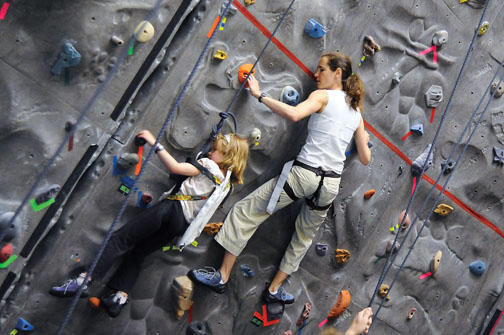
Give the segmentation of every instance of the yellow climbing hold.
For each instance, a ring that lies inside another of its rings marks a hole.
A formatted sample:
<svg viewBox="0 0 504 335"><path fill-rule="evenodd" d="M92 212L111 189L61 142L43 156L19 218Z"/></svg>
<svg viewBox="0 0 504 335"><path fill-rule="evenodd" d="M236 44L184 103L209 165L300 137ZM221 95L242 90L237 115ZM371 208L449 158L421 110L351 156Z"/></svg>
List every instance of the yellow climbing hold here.
<svg viewBox="0 0 504 335"><path fill-rule="evenodd" d="M449 205L445 204L439 204L435 210L433 211L436 213L442 216L446 216L452 212L454 208Z"/></svg>
<svg viewBox="0 0 504 335"><path fill-rule="evenodd" d="M488 21L484 21L481 25L479 31L478 30L478 35L481 36L485 34L488 30L489 26L489 22Z"/></svg>
<svg viewBox="0 0 504 335"><path fill-rule="evenodd" d="M440 250L438 250L431 262L430 267L432 274L436 273L436 272L438 269L441 261L442 255L442 251Z"/></svg>
<svg viewBox="0 0 504 335"><path fill-rule="evenodd" d="M463 3L469 1L467 0L459 0L459 3Z"/></svg>
<svg viewBox="0 0 504 335"><path fill-rule="evenodd" d="M246 0L244 1L246 6L249 6L255 3L257 1L255 0Z"/></svg>
<svg viewBox="0 0 504 335"><path fill-rule="evenodd" d="M227 57L227 53L225 51L217 49L213 57L214 59L219 60L225 60Z"/></svg>
<svg viewBox="0 0 504 335"><path fill-rule="evenodd" d="M139 23L134 32L137 41L143 43L150 41L154 36L155 32L153 25L149 22L147 21L143 21Z"/></svg>

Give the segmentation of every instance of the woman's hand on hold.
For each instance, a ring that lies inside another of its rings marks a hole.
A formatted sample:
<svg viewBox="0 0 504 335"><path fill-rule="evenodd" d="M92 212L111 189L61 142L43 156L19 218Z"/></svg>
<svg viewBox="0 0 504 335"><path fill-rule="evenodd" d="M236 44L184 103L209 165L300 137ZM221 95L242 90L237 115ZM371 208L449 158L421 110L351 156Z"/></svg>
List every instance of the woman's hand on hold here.
<svg viewBox="0 0 504 335"><path fill-rule="evenodd" d="M261 93L259 85L259 83L255 77L251 74L248 79L248 84L250 91L250 93L253 97L258 98L260 97Z"/></svg>
<svg viewBox="0 0 504 335"><path fill-rule="evenodd" d="M149 130L142 130L136 135L139 137L145 139L147 143L151 146L155 143L156 139L153 135Z"/></svg>

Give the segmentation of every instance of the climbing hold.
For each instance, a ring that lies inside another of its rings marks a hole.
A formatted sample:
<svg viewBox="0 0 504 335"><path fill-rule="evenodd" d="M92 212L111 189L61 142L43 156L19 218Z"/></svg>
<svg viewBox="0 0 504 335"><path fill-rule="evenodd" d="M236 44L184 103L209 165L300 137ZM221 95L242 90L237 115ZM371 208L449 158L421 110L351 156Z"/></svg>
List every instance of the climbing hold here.
<svg viewBox="0 0 504 335"><path fill-rule="evenodd" d="M256 0L246 0L244 1L246 6L251 6L249 5L255 4Z"/></svg>
<svg viewBox="0 0 504 335"><path fill-rule="evenodd" d="M446 216L452 212L454 208L452 206L445 204L439 204L434 211L435 213L440 215L442 216Z"/></svg>
<svg viewBox="0 0 504 335"><path fill-rule="evenodd" d="M285 309L285 305L279 302L273 302L275 303L270 303L266 304L267 310L268 323L267 323L263 326L267 326L270 325L269 321L273 321L277 320L276 324L280 318L281 318L283 314Z"/></svg>
<svg viewBox="0 0 504 335"><path fill-rule="evenodd" d="M242 264L241 263L240 268L242 272L244 277L248 278L252 278L254 276L254 272L250 267L250 266L246 264Z"/></svg>
<svg viewBox="0 0 504 335"><path fill-rule="evenodd" d="M413 317L416 311L416 307L415 309L414 307L410 309L409 314L408 312L407 320L411 320Z"/></svg>
<svg viewBox="0 0 504 335"><path fill-rule="evenodd" d="M325 256L328 250L328 245L325 243L317 243L315 247L316 253L320 256Z"/></svg>
<svg viewBox="0 0 504 335"><path fill-rule="evenodd" d="M141 137L137 136L135 136L134 142L135 146L139 147L145 145L147 143L145 139Z"/></svg>
<svg viewBox="0 0 504 335"><path fill-rule="evenodd" d="M501 165L504 164L504 149L494 146L493 149L494 156L493 161Z"/></svg>
<svg viewBox="0 0 504 335"><path fill-rule="evenodd" d="M176 319L180 320L186 311L190 309L193 303L192 299L193 291L193 282L186 276L179 276L174 279L172 285L173 293L173 297L175 301Z"/></svg>
<svg viewBox="0 0 504 335"><path fill-rule="evenodd" d="M411 126L410 129L414 134L421 136L424 134L424 128L422 123L416 123Z"/></svg>
<svg viewBox="0 0 504 335"><path fill-rule="evenodd" d="M135 29L134 34L137 41L143 43L150 41L154 36L155 32L155 30L153 26L150 22L146 21L141 21Z"/></svg>
<svg viewBox="0 0 504 335"><path fill-rule="evenodd" d="M504 81L501 81L499 87L497 88L497 86L499 82L497 81L496 81L492 83L491 90L491 94L493 94L496 89L497 89L497 91L494 96L496 98L497 98L501 97L504 93Z"/></svg>
<svg viewBox="0 0 504 335"><path fill-rule="evenodd" d="M35 198L36 203L39 205L48 201L52 198L54 198L61 188L58 184L54 184L42 190L39 195Z"/></svg>
<svg viewBox="0 0 504 335"><path fill-rule="evenodd" d="M67 121L65 124L65 131L69 132L74 128L75 124L75 123L71 121Z"/></svg>
<svg viewBox="0 0 504 335"><path fill-rule="evenodd" d="M258 146L261 138L261 130L257 128L254 128L250 134L249 137L249 142L254 146Z"/></svg>
<svg viewBox="0 0 504 335"><path fill-rule="evenodd" d="M225 60L227 57L227 53L225 51L218 49L217 49L213 57L215 60L220 61Z"/></svg>
<svg viewBox="0 0 504 335"><path fill-rule="evenodd" d="M448 42L448 32L445 30L439 30L441 31L437 31L433 36L432 44L438 46L436 47L441 47Z"/></svg>
<svg viewBox="0 0 504 335"><path fill-rule="evenodd" d="M402 224L401 228L403 231L407 229L409 227L411 223L409 215L409 213L404 220L403 224ZM401 222L403 219L404 215L406 211L407 210L403 210L399 215L398 224L401 224Z"/></svg>
<svg viewBox="0 0 504 335"><path fill-rule="evenodd" d="M6 261L11 257L13 253L13 249L12 244L8 243L7 242L0 250L0 263L2 263Z"/></svg>
<svg viewBox="0 0 504 335"><path fill-rule="evenodd" d="M305 25L304 32L313 38L318 39L322 38L327 32L323 26L313 18L310 18Z"/></svg>
<svg viewBox="0 0 504 335"><path fill-rule="evenodd" d="M229 8L228 13L227 11L227 16L232 16L237 12L237 8L233 5L232 4ZM224 1L221 6L220 15L222 17L226 8L228 3L225 1Z"/></svg>
<svg viewBox="0 0 504 335"><path fill-rule="evenodd" d="M238 78L241 84L245 80L253 66L253 64L244 64L239 67L238 76ZM255 68L252 72L252 75L256 74L255 73ZM248 87L248 83L246 83L245 87Z"/></svg>
<svg viewBox="0 0 504 335"><path fill-rule="evenodd" d="M478 31L478 35L481 36L485 34L488 30L489 26L489 22L487 21L483 21Z"/></svg>
<svg viewBox="0 0 504 335"><path fill-rule="evenodd" d="M367 57L370 57L374 55L376 53L374 52L378 52L382 49L381 48L374 40L373 37L369 36L364 36L364 44L363 55Z"/></svg>
<svg viewBox="0 0 504 335"><path fill-rule="evenodd" d="M304 322L308 319L310 311L311 311L311 304L308 302L304 304L304 307L302 312L296 323L296 326L302 326Z"/></svg>
<svg viewBox="0 0 504 335"><path fill-rule="evenodd" d="M122 171L126 171L132 167L137 165L139 161L139 155L135 153L123 153L118 160L116 166L118 170Z"/></svg>
<svg viewBox="0 0 504 335"><path fill-rule="evenodd" d="M477 276L481 276L484 272L486 268L485 264L481 261L480 260L470 263L469 268L470 272L475 275Z"/></svg>
<svg viewBox="0 0 504 335"><path fill-rule="evenodd" d="M142 193L140 202L142 206L146 206L153 201L153 196L151 194L147 193Z"/></svg>
<svg viewBox="0 0 504 335"><path fill-rule="evenodd" d="M348 250L344 249L337 249L336 252L335 258L337 263L341 265L347 263L350 257L351 257L351 253Z"/></svg>
<svg viewBox="0 0 504 335"><path fill-rule="evenodd" d="M98 309L100 306L100 299L96 297L90 297L88 300L88 306L94 309Z"/></svg>
<svg viewBox="0 0 504 335"><path fill-rule="evenodd" d="M396 253L398 250L400 246L401 245L397 242L396 241L395 245L393 240L389 240L386 247L386 253L389 254L390 254L391 250L394 253ZM392 250L392 245L394 244L394 248Z"/></svg>
<svg viewBox="0 0 504 335"><path fill-rule="evenodd" d="M209 328L206 322L196 321L194 321L188 325L187 332L186 330L186 335L210 335Z"/></svg>
<svg viewBox="0 0 504 335"><path fill-rule="evenodd" d="M444 175L447 175L452 172L453 169L455 165L455 161L451 160L445 160L445 161L441 163L441 168L444 169Z"/></svg>
<svg viewBox="0 0 504 335"><path fill-rule="evenodd" d="M3 241L8 242L12 240L15 237L18 227L20 227L20 221L19 216L16 218L12 224L10 224L10 222L15 213L13 212L5 212L0 215L0 237L4 237L0 240L0 242Z"/></svg>
<svg viewBox="0 0 504 335"><path fill-rule="evenodd" d="M342 314L350 304L351 300L351 296L349 292L346 290L342 290L339 294L337 301L333 307L332 307L328 316L329 320L331 318L335 318Z"/></svg>
<svg viewBox="0 0 504 335"><path fill-rule="evenodd" d="M289 105L294 106L298 104L300 99L299 94L296 89L290 86L286 86L282 89L280 101L285 103Z"/></svg>
<svg viewBox="0 0 504 335"><path fill-rule="evenodd" d="M54 75L60 75L63 69L76 66L80 63L81 59L81 55L74 47L70 42L66 42L62 47L57 59L51 69L51 73Z"/></svg>
<svg viewBox="0 0 504 335"><path fill-rule="evenodd" d="M112 44L116 46L120 46L124 44L124 41L119 37L115 35L113 35L110 40Z"/></svg>
<svg viewBox="0 0 504 335"><path fill-rule="evenodd" d="M439 267L441 261L442 255L442 251L440 250L439 249L433 258L430 264L430 271L433 273L431 274L435 274Z"/></svg>
<svg viewBox="0 0 504 335"><path fill-rule="evenodd" d="M386 298L387 301L391 299L390 298L388 295L389 291L389 285L385 284L382 284L379 289L379 296L382 298Z"/></svg>
<svg viewBox="0 0 504 335"><path fill-rule="evenodd" d="M392 84L396 86L399 85L401 80L403 76L402 73L398 72L395 72L392 79Z"/></svg>
<svg viewBox="0 0 504 335"><path fill-rule="evenodd" d="M22 318L19 318L16 324L15 329L20 331L24 331L25 332L34 330L34 326L29 323L29 322Z"/></svg>
<svg viewBox="0 0 504 335"><path fill-rule="evenodd" d="M425 99L427 107L431 108L435 108L439 106L443 100L443 90L441 86L435 85L431 85L425 94Z"/></svg>
<svg viewBox="0 0 504 335"><path fill-rule="evenodd" d="M429 157L428 154L430 150L432 145L430 143L424 150L413 162L411 166L411 169L413 177L419 177L422 171L422 169L424 165L425 164L425 171L427 171L432 165L433 163L434 151L433 149Z"/></svg>
<svg viewBox="0 0 504 335"><path fill-rule="evenodd" d="M204 228L204 232L211 236L214 235L219 232L223 224L223 222L211 222L213 223L208 223Z"/></svg>
<svg viewBox="0 0 504 335"><path fill-rule="evenodd" d="M368 191L364 193L364 198L367 199L371 198L376 192L374 189L372 189L368 190Z"/></svg>

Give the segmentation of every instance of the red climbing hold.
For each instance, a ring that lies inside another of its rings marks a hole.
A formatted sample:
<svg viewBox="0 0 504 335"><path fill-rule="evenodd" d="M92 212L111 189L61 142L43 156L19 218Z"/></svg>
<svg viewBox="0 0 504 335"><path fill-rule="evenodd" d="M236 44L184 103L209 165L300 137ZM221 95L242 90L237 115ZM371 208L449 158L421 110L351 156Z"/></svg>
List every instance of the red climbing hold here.
<svg viewBox="0 0 504 335"><path fill-rule="evenodd" d="M253 64L244 64L240 66L238 73L238 78L241 84L244 81L250 72L253 66ZM255 73L255 68L252 72L252 75L256 74ZM246 82L245 87L248 87L248 83L247 84Z"/></svg>
<svg viewBox="0 0 504 335"><path fill-rule="evenodd" d="M2 263L6 261L11 257L13 253L13 249L12 244L8 243L9 244L5 244L0 250L0 262Z"/></svg>

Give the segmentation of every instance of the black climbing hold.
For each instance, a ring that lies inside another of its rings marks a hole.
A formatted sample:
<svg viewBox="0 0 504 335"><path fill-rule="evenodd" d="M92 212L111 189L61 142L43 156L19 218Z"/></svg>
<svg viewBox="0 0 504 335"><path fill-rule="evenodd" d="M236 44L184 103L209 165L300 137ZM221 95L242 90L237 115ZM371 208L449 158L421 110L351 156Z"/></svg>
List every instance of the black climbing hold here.
<svg viewBox="0 0 504 335"><path fill-rule="evenodd" d="M142 146L146 144L146 140L143 138L136 136L134 142L136 146Z"/></svg>
<svg viewBox="0 0 504 335"><path fill-rule="evenodd" d="M500 148L494 146L493 149L494 157L493 162L495 162L501 165L504 164L504 149Z"/></svg>
<svg viewBox="0 0 504 335"><path fill-rule="evenodd" d="M441 163L442 170L443 168L444 170L444 175L451 173L455 165L455 161L451 160L447 161L445 161Z"/></svg>
<svg viewBox="0 0 504 335"><path fill-rule="evenodd" d="M424 132L423 124L419 123L418 123L411 126L410 129L414 134L421 136L425 133Z"/></svg>
<svg viewBox="0 0 504 335"><path fill-rule="evenodd" d="M277 302L273 302L275 303L268 303L266 304L267 308L267 312L268 318L269 321L273 320L277 320L281 318L284 312L285 306L284 304Z"/></svg>
<svg viewBox="0 0 504 335"><path fill-rule="evenodd" d="M39 195L35 198L36 203L39 205L48 201L52 198L54 198L61 188L58 184L54 184L42 190Z"/></svg>
<svg viewBox="0 0 504 335"><path fill-rule="evenodd" d="M429 158L428 155L430 149L432 145L430 143L425 149L413 162L411 167L412 175L415 177L419 177L422 171L422 169L426 161L427 161L425 168L425 171L427 171L433 163L434 151L433 149Z"/></svg>
<svg viewBox="0 0 504 335"><path fill-rule="evenodd" d="M75 126L74 122L68 121L67 121L65 125L65 130L68 132L70 132L73 128Z"/></svg>
<svg viewBox="0 0 504 335"><path fill-rule="evenodd" d="M0 215L0 242L2 241L9 242L15 237L17 229L20 225L20 221L18 216L11 225L10 222L15 213L13 212L5 212Z"/></svg>
<svg viewBox="0 0 504 335"><path fill-rule="evenodd" d="M211 333L209 328L206 322L199 321L195 321L190 324L189 325L186 332L186 335L210 335Z"/></svg>

